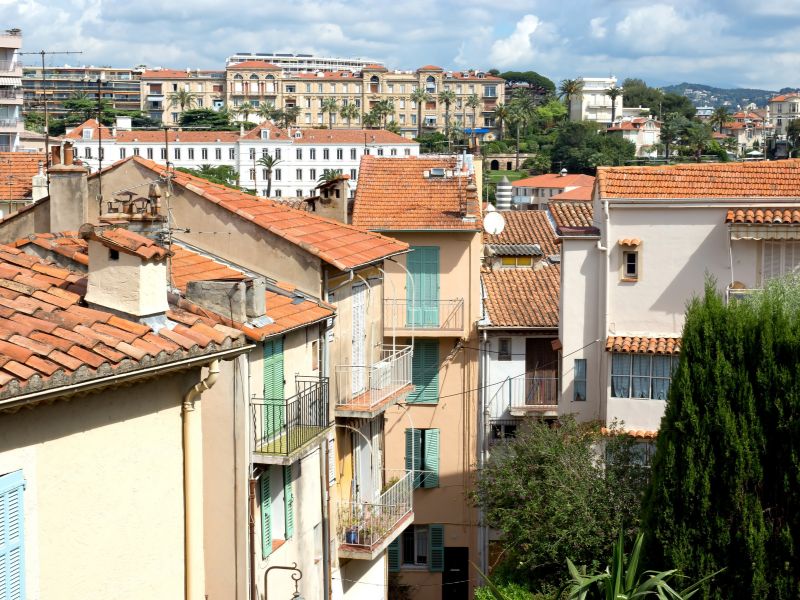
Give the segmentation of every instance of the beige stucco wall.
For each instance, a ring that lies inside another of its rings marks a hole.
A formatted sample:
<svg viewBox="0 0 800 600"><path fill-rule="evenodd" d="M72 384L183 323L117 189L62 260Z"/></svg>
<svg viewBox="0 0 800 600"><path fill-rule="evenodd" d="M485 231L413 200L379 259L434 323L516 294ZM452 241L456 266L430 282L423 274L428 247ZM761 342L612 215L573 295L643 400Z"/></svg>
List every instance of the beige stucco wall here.
<svg viewBox="0 0 800 600"><path fill-rule="evenodd" d="M0 222L0 243L7 244L35 232L45 232L50 231L50 201L43 201L19 214L11 216L7 216L4 220Z"/></svg>
<svg viewBox="0 0 800 600"><path fill-rule="evenodd" d="M0 416L0 473L22 469L26 480L24 500L25 514L27 597L60 600L95 598L161 598L171 600L184 597L183 482L180 403L183 395L197 380L198 369L193 379L189 374L164 377L150 382L38 407Z"/></svg>

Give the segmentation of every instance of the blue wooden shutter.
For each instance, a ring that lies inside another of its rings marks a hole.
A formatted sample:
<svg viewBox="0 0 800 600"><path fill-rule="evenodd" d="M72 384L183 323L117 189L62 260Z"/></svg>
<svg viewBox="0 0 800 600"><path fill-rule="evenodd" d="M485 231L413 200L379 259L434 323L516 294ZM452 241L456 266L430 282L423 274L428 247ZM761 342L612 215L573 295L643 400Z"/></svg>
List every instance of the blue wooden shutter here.
<svg viewBox="0 0 800 600"><path fill-rule="evenodd" d="M4 600L24 600L25 596L24 550L24 509L23 500L24 480L22 471L17 471L0 477L0 596Z"/></svg>
<svg viewBox="0 0 800 600"><path fill-rule="evenodd" d="M421 483L421 477L420 470L422 461L421 452L421 435L422 431L418 429L411 429L407 428L405 431L405 444L406 448L405 461L406 471L414 471L413 479L414 481L414 487L420 487ZM412 462L412 455L413 457L413 465Z"/></svg>
<svg viewBox="0 0 800 600"><path fill-rule="evenodd" d="M261 502L261 518L262 540L262 556L265 558L271 554L272 550L271 504L270 485L270 470L268 469L261 474L259 480L260 484Z"/></svg>
<svg viewBox="0 0 800 600"><path fill-rule="evenodd" d="M387 553L388 557L388 568L389 572L400 572L400 550L399 537L389 544Z"/></svg>
<svg viewBox="0 0 800 600"><path fill-rule="evenodd" d="M429 527L429 542L430 546L429 567L429 571L434 572L444 572L444 525L432 524Z"/></svg>
<svg viewBox="0 0 800 600"><path fill-rule="evenodd" d="M425 474L422 487L427 488L434 488L439 487L439 454L440 450L439 437L439 429L428 429L423 431L425 437L424 442L424 452L423 467Z"/></svg>
<svg viewBox="0 0 800 600"><path fill-rule="evenodd" d="M294 503L292 487L293 474L292 465L287 465L283 467L284 487L285 521L285 538L288 539L292 537L294 529L294 512L293 507Z"/></svg>
<svg viewBox="0 0 800 600"><path fill-rule="evenodd" d="M412 361L412 382L414 389L408 399L408 403L437 403L439 398L439 339L419 339L414 341Z"/></svg>
<svg viewBox="0 0 800 600"><path fill-rule="evenodd" d="M439 326L439 246L414 246L407 259L407 297L408 301L407 316L408 325L435 327Z"/></svg>

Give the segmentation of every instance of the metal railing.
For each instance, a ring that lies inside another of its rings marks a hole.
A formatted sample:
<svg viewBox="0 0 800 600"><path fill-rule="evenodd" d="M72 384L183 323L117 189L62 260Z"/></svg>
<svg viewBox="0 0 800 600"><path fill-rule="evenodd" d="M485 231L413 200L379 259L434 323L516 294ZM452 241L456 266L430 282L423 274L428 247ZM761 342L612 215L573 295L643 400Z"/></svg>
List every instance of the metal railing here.
<svg viewBox="0 0 800 600"><path fill-rule="evenodd" d="M383 491L374 502L339 502L337 534L340 545L354 546L369 549L380 544L400 521L412 511L413 488L413 473L409 471L401 471L397 472L387 471L385 475L395 474L395 478L389 480Z"/></svg>
<svg viewBox="0 0 800 600"><path fill-rule="evenodd" d="M365 409L372 408L411 383L411 364L412 350L411 346L384 346L381 351L380 361L368 366L356 365L340 365L336 367L337 406L347 405Z"/></svg>
<svg viewBox="0 0 800 600"><path fill-rule="evenodd" d="M517 377L515 378L508 378L498 385L490 401L497 416L506 409L532 407L549 407L558 405L559 381L557 377Z"/></svg>
<svg viewBox="0 0 800 600"><path fill-rule="evenodd" d="M393 328L404 329L462 331L464 327L464 302L463 298L456 299L418 302L407 299L386 299L384 307L384 329L388 330Z"/></svg>
<svg viewBox="0 0 800 600"><path fill-rule="evenodd" d="M289 455L330 427L332 423L329 413L329 387L327 378L305 377L297 377L296 382L298 393L287 399L250 399L253 436L253 451L260 454L279 455Z"/></svg>
<svg viewBox="0 0 800 600"><path fill-rule="evenodd" d="M14 60L0 60L0 71L15 71L22 68L23 65L21 61L16 59Z"/></svg>
<svg viewBox="0 0 800 600"><path fill-rule="evenodd" d="M10 88L12 89L4 88L6 89L0 88L0 98L7 99L14 99L23 100L23 93L21 88Z"/></svg>
<svg viewBox="0 0 800 600"><path fill-rule="evenodd" d="M760 288L750 288L746 289L736 288L732 288L728 287L726 290L726 302L730 303L734 301L742 300L760 291Z"/></svg>
<svg viewBox="0 0 800 600"><path fill-rule="evenodd" d="M9 127L16 127L23 121L20 119L0 119L0 127L8 128Z"/></svg>

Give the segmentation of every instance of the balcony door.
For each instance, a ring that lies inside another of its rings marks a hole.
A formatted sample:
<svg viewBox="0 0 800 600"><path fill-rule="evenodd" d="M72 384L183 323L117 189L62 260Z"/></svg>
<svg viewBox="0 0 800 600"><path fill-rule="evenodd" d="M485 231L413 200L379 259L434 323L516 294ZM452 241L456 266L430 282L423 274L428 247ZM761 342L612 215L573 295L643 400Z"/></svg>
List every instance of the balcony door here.
<svg viewBox="0 0 800 600"><path fill-rule="evenodd" d="M264 374L264 413L263 417L264 435L266 439L270 439L283 430L286 422L284 388L283 339L279 337L264 341L263 363Z"/></svg>
<svg viewBox="0 0 800 600"><path fill-rule="evenodd" d="M365 373L367 369L366 344L366 309L367 285L361 284L352 287L352 364L355 368L351 369L352 379L351 384L353 397L361 394L365 389Z"/></svg>
<svg viewBox="0 0 800 600"><path fill-rule="evenodd" d="M526 390L525 405L544 405L557 404L556 387L558 356L552 348L551 340L544 338L526 338Z"/></svg>
<svg viewBox="0 0 800 600"><path fill-rule="evenodd" d="M439 246L414 246L407 260L408 273L407 278L407 321L409 326L434 327L439 326Z"/></svg>

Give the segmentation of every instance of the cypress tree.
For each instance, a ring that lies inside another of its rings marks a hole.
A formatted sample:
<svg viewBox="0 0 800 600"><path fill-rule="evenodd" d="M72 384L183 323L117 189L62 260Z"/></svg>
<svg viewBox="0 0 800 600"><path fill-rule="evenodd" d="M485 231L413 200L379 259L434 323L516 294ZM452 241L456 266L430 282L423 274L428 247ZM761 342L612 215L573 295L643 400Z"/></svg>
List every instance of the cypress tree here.
<svg viewBox="0 0 800 600"><path fill-rule="evenodd" d="M717 600L765 598L780 600L800 597L800 570L795 543L800 540L800 306L800 283L792 279L774 283L755 297L726 306L710 281L703 297L690 302L683 331L680 362L673 377L669 398L659 433L651 483L645 499L643 520L652 566L674 567L694 579L726 567L704 591L705 597Z"/></svg>

